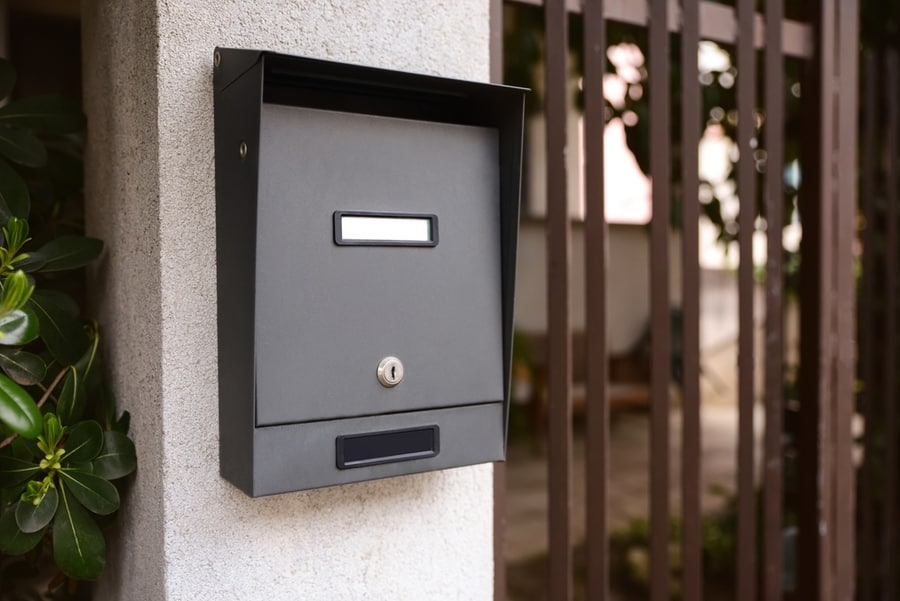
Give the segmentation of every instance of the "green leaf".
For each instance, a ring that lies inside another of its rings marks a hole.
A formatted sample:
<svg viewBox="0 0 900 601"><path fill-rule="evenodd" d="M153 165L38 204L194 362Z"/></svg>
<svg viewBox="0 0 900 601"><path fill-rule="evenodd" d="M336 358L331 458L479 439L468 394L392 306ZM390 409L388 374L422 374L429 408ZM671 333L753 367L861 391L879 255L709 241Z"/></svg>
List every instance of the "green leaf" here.
<svg viewBox="0 0 900 601"><path fill-rule="evenodd" d="M63 573L72 578L83 580L94 580L102 573L105 563L105 542L101 531L93 519L68 491L66 484L61 484L60 497L61 502L52 526L54 559Z"/></svg>
<svg viewBox="0 0 900 601"><path fill-rule="evenodd" d="M49 242L36 251L30 252L27 258L16 263L16 267L29 272L39 271L48 272L74 269L85 266L98 257L104 247L101 240L80 236L61 236Z"/></svg>
<svg viewBox="0 0 900 601"><path fill-rule="evenodd" d="M43 531L39 531L32 533L25 533L19 528L16 518L16 513L15 508L11 507L0 515L0 552L12 555L20 555L30 550L36 546L43 536Z"/></svg>
<svg viewBox="0 0 900 601"><path fill-rule="evenodd" d="M34 273L40 270L44 265L44 261L41 256L36 253L36 251L24 253L24 258L23 258L14 262L15 268L20 269L28 273Z"/></svg>
<svg viewBox="0 0 900 601"><path fill-rule="evenodd" d="M38 356L28 352L17 349L8 349L0 348L0 368L11 378L20 385L27 386L33 385L42 381L46 374L47 367L43 360Z"/></svg>
<svg viewBox="0 0 900 601"><path fill-rule="evenodd" d="M118 509L120 502L118 492L115 486L105 479L95 474L68 468L64 468L59 472L66 486L84 507L94 513L101 515L109 515Z"/></svg>
<svg viewBox="0 0 900 601"><path fill-rule="evenodd" d="M15 69L10 61L4 58L0 58L0 99L3 99L10 95L15 84L16 80L16 73Z"/></svg>
<svg viewBox="0 0 900 601"><path fill-rule="evenodd" d="M100 367L99 346L99 335L95 328L89 332L89 348L74 366L81 378L82 386L86 395L96 399L94 404L103 406L101 395L103 381Z"/></svg>
<svg viewBox="0 0 900 601"><path fill-rule="evenodd" d="M9 257L16 257L24 244L29 240L29 225L27 219L14 216L10 216L2 229L4 242Z"/></svg>
<svg viewBox="0 0 900 601"><path fill-rule="evenodd" d="M0 421L14 432L27 438L35 438L42 432L42 420L40 411L31 396L20 386L7 376L0 374Z"/></svg>
<svg viewBox="0 0 900 601"><path fill-rule="evenodd" d="M82 415L86 407L87 401L85 390L82 384L82 379L78 371L75 367L68 367L68 372L63 381L61 393L59 394L57 406L57 412L62 423L67 424L74 424Z"/></svg>
<svg viewBox="0 0 900 601"><path fill-rule="evenodd" d="M49 412L44 414L43 419L43 434L39 436L37 446L43 453L47 454L56 452L62 439L66 432L66 428L61 423L57 415L53 413Z"/></svg>
<svg viewBox="0 0 900 601"><path fill-rule="evenodd" d="M47 150L43 143L33 135L25 131L8 127L0 127L0 153L12 162L29 167L40 167L46 164L47 158Z"/></svg>
<svg viewBox="0 0 900 601"><path fill-rule="evenodd" d="M94 470L93 463L89 462L80 462L78 463L73 463L67 464L66 468L74 470L93 474Z"/></svg>
<svg viewBox="0 0 900 601"><path fill-rule="evenodd" d="M114 480L130 474L136 467L137 460L134 443L125 435L119 432L108 431L103 433L103 448L100 453L93 461L93 473L108 480Z"/></svg>
<svg viewBox="0 0 900 601"><path fill-rule="evenodd" d="M77 103L65 97L56 95L41 95L19 99L0 109L0 124L10 124L27 129L49 133L61 134L78 132L84 129L85 119Z"/></svg>
<svg viewBox="0 0 900 601"><path fill-rule="evenodd" d="M27 302L34 290L35 286L32 279L20 269L9 274L2 282L2 294L0 294L0 313L6 313L23 307ZM7 238L6 242L8 250L12 243ZM17 218L11 218L10 224L19 221ZM8 226L3 231L7 234L11 233ZM9 252L13 252L10 248Z"/></svg>
<svg viewBox="0 0 900 601"><path fill-rule="evenodd" d="M0 345L10 346L17 345L23 345L37 338L39 331L39 322L33 311L27 307L23 307L12 311L0 318Z"/></svg>
<svg viewBox="0 0 900 601"><path fill-rule="evenodd" d="M60 292L45 290L36 290L29 301L28 306L32 308L37 316L40 326L40 334L54 358L63 365L73 365L87 350L89 343L87 336L78 318L78 307L68 296Z"/></svg>
<svg viewBox="0 0 900 601"><path fill-rule="evenodd" d="M0 456L0 488L12 488L29 480L40 472L39 466L36 463L11 456Z"/></svg>
<svg viewBox="0 0 900 601"><path fill-rule="evenodd" d="M55 515L58 505L59 497L57 492L54 488L50 488L43 497L38 505L28 501L20 501L16 506L15 514L17 523L22 532L27 533L32 533L40 531L47 526Z"/></svg>
<svg viewBox="0 0 900 601"><path fill-rule="evenodd" d="M100 424L94 421L84 421L76 424L70 428L68 436L63 445L66 451L63 457L63 463L67 466L78 463L85 463L94 460L100 453L104 443L103 433Z"/></svg>
<svg viewBox="0 0 900 601"><path fill-rule="evenodd" d="M11 215L26 218L30 211L30 197L27 185L22 177L4 160L0 159L0 222L6 223Z"/></svg>
<svg viewBox="0 0 900 601"><path fill-rule="evenodd" d="M16 437L10 445L11 455L27 461L40 457L43 457L44 454L40 451L37 445L37 440L33 439L27 439L20 437Z"/></svg>

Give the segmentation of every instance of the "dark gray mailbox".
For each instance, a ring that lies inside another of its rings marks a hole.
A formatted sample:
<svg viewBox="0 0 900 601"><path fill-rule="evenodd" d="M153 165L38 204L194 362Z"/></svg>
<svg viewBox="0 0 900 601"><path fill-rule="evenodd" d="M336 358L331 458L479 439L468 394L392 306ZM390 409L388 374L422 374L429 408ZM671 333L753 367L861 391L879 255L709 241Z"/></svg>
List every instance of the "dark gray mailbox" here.
<svg viewBox="0 0 900 601"><path fill-rule="evenodd" d="M215 54L215 114L221 475L254 497L504 459L510 370L524 91L514 88L396 72L257 51L218 49Z"/></svg>

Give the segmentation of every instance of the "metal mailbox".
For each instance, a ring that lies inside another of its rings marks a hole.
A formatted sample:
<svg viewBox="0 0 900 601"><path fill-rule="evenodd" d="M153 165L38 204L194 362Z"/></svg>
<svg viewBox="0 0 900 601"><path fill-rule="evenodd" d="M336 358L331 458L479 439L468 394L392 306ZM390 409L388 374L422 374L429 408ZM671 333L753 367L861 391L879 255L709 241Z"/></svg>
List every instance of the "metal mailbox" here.
<svg viewBox="0 0 900 601"><path fill-rule="evenodd" d="M504 458L510 373L515 261L519 203L524 89L397 72L265 52L219 48L214 58L220 433L220 472L251 497L500 460Z"/></svg>

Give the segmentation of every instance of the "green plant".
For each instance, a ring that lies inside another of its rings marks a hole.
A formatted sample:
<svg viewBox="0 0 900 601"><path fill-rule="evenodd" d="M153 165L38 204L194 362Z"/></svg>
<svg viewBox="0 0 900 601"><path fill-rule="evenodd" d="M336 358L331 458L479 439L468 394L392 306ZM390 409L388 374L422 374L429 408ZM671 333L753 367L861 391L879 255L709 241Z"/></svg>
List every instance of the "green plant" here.
<svg viewBox="0 0 900 601"><path fill-rule="evenodd" d="M735 496L718 487L711 491L723 498L724 507L703 517L701 526L703 553L704 586L707 592L728 590L733 580L737 544L736 537L737 506ZM614 589L633 598L645 598L649 593L649 551L651 528L646 518L637 518L610 534L610 577ZM677 600L682 598L681 585L682 572L681 554L682 523L680 517L674 516L670 519L669 538L669 551L671 575L670 584L670 599Z"/></svg>
<svg viewBox="0 0 900 601"><path fill-rule="evenodd" d="M0 599L35 597L28 576L43 567L57 567L59 573L49 581L51 590L63 595L78 580L96 580L105 566L105 542L101 529L119 507L119 491L111 482L131 473L136 467L135 447L127 435L128 413L118 416L103 375L99 330L95 322L81 320L79 306L68 292L78 288L79 270L101 254L101 241L72 233L80 228L66 201L80 195L80 177L71 175L80 162L78 135L84 128L84 118L77 105L53 95L14 100L0 109L0 223L4 223L0 245ZM0 98L7 98L13 89L16 74L10 62L0 59ZM32 233L29 221L37 225Z"/></svg>
<svg viewBox="0 0 900 601"><path fill-rule="evenodd" d="M709 599L723 599L732 597L738 550L738 496L721 486L712 486L709 492L722 500L722 506L701 518L701 530L703 585ZM651 528L647 518L636 518L610 534L610 577L613 588L629 598L644 599L649 593L650 582L649 561ZM787 505L782 530L784 549L783 567L784 589L787 594L795 593L796 574L796 513ZM671 516L669 527L670 597L673 601L682 599L682 564L681 551L683 524L680 516ZM757 490L755 496L757 540L762 540L763 507L763 490ZM796 478L788 477L785 481L788 495L792 492ZM762 555L757 556L757 568L761 565Z"/></svg>

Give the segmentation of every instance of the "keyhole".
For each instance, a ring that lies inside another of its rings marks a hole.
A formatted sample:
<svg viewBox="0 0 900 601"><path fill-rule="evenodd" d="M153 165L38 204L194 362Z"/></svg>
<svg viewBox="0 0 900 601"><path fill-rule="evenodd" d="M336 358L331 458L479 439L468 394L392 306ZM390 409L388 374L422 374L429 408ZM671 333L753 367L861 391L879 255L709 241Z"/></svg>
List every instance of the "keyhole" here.
<svg viewBox="0 0 900 601"><path fill-rule="evenodd" d="M382 359L378 366L376 375L379 382L383 387L391 388L397 385L402 381L404 374L403 364L398 358L390 356Z"/></svg>

